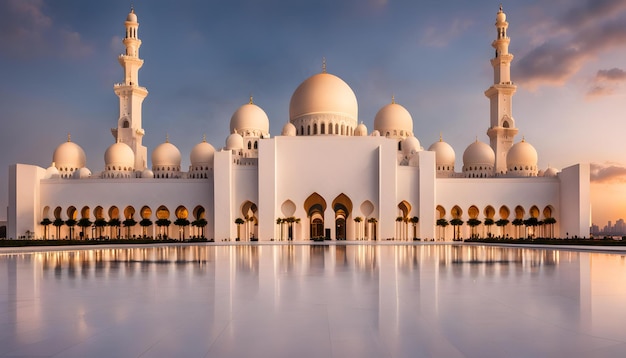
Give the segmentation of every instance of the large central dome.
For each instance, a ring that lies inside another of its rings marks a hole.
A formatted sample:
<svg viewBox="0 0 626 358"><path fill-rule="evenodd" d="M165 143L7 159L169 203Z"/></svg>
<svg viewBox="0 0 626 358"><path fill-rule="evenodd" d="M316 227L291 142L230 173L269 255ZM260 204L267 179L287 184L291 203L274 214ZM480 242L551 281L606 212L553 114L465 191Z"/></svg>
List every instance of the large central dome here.
<svg viewBox="0 0 626 358"><path fill-rule="evenodd" d="M290 120L298 129L300 125L311 123L300 123L303 121L310 122L316 118L321 121L327 121L332 119L332 122L341 121L353 129L357 126L358 112L358 106L356 96L350 87L341 79L334 75L323 72L312 76L305 80L295 91L291 98L289 112L290 116ZM318 134L338 134L340 133L325 133Z"/></svg>

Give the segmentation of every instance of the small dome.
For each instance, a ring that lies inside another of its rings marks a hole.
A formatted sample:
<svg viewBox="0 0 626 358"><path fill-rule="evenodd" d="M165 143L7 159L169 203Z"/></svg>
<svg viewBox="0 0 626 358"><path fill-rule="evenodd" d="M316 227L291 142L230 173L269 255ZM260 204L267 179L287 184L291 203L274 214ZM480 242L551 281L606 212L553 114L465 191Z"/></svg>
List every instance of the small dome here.
<svg viewBox="0 0 626 358"><path fill-rule="evenodd" d="M50 167L47 168L44 177L44 179L58 178L59 176L59 172L55 165L55 163L53 162Z"/></svg>
<svg viewBox="0 0 626 358"><path fill-rule="evenodd" d="M502 23L506 21L506 15L503 11L502 7L500 7L498 14L497 12L496 21L498 23Z"/></svg>
<svg viewBox="0 0 626 358"><path fill-rule="evenodd" d="M194 146L190 154L190 160L191 166L202 165L208 165L212 167L215 150L213 146L205 141L202 141Z"/></svg>
<svg viewBox="0 0 626 358"><path fill-rule="evenodd" d="M552 167L548 167L544 172L544 177L555 177L558 175L558 171L557 169Z"/></svg>
<svg viewBox="0 0 626 358"><path fill-rule="evenodd" d="M83 179L88 178L92 175L91 171L87 168L83 167L73 173L72 176L73 179Z"/></svg>
<svg viewBox="0 0 626 358"><path fill-rule="evenodd" d="M347 83L337 76L324 72L313 75L300 84L291 97L289 110L290 120L292 122L300 117L310 114L323 113L329 113L342 115L351 119L355 125L358 118L358 106L356 97L354 93Z"/></svg>
<svg viewBox="0 0 626 358"><path fill-rule="evenodd" d="M356 128L354 132L354 136L367 136L367 127L363 124L365 123L360 123Z"/></svg>
<svg viewBox="0 0 626 358"><path fill-rule="evenodd" d="M282 132L282 136L295 136L297 135L297 131L295 126L290 122L287 122L283 127Z"/></svg>
<svg viewBox="0 0 626 358"><path fill-rule="evenodd" d="M492 167L495 162L495 155L493 149L489 145L477 140L468 146L465 151L463 155L463 160L464 166L484 165Z"/></svg>
<svg viewBox="0 0 626 358"><path fill-rule="evenodd" d="M256 135L262 137L269 134L269 120L267 114L258 106L253 103L251 98L250 103L243 105L237 109L231 118L230 125L230 130L232 134L236 129L239 133L254 132L261 132Z"/></svg>
<svg viewBox="0 0 626 358"><path fill-rule="evenodd" d="M68 142L63 143L56 148L53 155L53 161L56 167L60 169L78 169L84 167L86 163L86 158L85 154L83 150L80 146L75 143L71 142L68 137Z"/></svg>
<svg viewBox="0 0 626 358"><path fill-rule="evenodd" d="M118 142L108 147L104 155L105 165L108 168L113 166L122 168L122 170L132 170L134 167L134 163L135 159L133 150L126 144L121 142Z"/></svg>
<svg viewBox="0 0 626 358"><path fill-rule="evenodd" d="M244 145L243 141L243 137L240 134L236 133L232 133L227 137L226 142L226 147L224 147L228 150L232 150L243 149Z"/></svg>
<svg viewBox="0 0 626 358"><path fill-rule="evenodd" d="M372 130L371 136L377 137L380 136L380 132L378 130L374 130L373 132Z"/></svg>
<svg viewBox="0 0 626 358"><path fill-rule="evenodd" d="M159 145L153 150L152 155L152 167L163 166L168 166L179 167L181 162L181 154L177 147L167 141Z"/></svg>
<svg viewBox="0 0 626 358"><path fill-rule="evenodd" d="M421 146L419 141L416 137L412 136L408 137L402 141L402 148L403 154L407 157L411 156L421 150Z"/></svg>
<svg viewBox="0 0 626 358"><path fill-rule="evenodd" d="M141 178L154 178L154 174L152 170L148 169L146 169L141 172Z"/></svg>
<svg viewBox="0 0 626 358"><path fill-rule="evenodd" d="M506 161L507 163L507 167L509 171L514 167L523 168L529 167L534 169L536 173L536 169L538 158L537 152L534 147L524 140L521 141L515 144L511 147L507 153Z"/></svg>
<svg viewBox="0 0 626 358"><path fill-rule="evenodd" d="M447 143L440 139L439 141L434 143L429 147L428 151L434 151L436 156L436 165L454 165L456 159L454 149Z"/></svg>
<svg viewBox="0 0 626 358"><path fill-rule="evenodd" d="M385 136L400 137L405 137L412 136L413 132L413 121L409 112L402 106L394 102L386 105L379 110L375 117L374 124L374 129L379 131L381 135Z"/></svg>
<svg viewBox="0 0 626 358"><path fill-rule="evenodd" d="M135 10L131 8L131 12L127 15L127 17L126 21L131 22L137 22L137 16L134 11Z"/></svg>

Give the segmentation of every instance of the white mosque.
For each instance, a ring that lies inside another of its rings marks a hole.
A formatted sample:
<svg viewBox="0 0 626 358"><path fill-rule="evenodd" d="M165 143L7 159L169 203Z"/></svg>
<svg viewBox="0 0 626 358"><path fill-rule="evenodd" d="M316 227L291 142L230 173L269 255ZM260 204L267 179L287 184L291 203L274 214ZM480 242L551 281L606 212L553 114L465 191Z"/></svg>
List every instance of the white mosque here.
<svg viewBox="0 0 626 358"><path fill-rule="evenodd" d="M153 149L149 162L147 148L142 145L142 103L149 91L139 85L139 71L144 61L139 56L138 18L133 9L126 18L125 52L118 59L124 70L124 82L113 85L120 102L118 125L112 131L115 142L105 151L102 171L93 172L87 168L85 152L69 138L55 149L48 169L33 165L17 164L10 166L8 222L7 237L67 238L166 236L175 238L204 237L216 240L304 241L323 238L333 240L410 240L414 238L446 240L476 236L499 236L588 237L590 224L589 165L579 164L558 170L553 168L538 169L538 154L530 143L515 138L518 132L511 105L516 86L509 75L513 56L509 51L506 16L501 7L496 17L495 57L491 59L495 82L484 92L490 102L489 144L476 140L463 151L463 168L455 168L456 151L440 138L425 150L414 135L411 113L393 100L376 114L373 131L359 122L357 97L342 79L323 70L303 81L291 96L288 120L279 136L270 136L268 115L251 100L234 111L225 145L217 149L205 141L197 144L190 153L190 168L181 168L181 152L167 140Z"/></svg>

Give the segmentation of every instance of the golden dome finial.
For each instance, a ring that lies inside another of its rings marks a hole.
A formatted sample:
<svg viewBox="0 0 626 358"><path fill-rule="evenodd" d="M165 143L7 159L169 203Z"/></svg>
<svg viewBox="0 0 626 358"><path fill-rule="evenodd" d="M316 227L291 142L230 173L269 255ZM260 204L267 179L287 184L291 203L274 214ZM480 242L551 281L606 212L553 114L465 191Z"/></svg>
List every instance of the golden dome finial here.
<svg viewBox="0 0 626 358"><path fill-rule="evenodd" d="M444 141L442 139L442 132L440 132L439 141L440 142Z"/></svg>
<svg viewBox="0 0 626 358"><path fill-rule="evenodd" d="M525 142L525 136L522 137L522 142Z"/></svg>
<svg viewBox="0 0 626 358"><path fill-rule="evenodd" d="M477 144L478 140L477 135L475 138L475 141Z"/></svg>
<svg viewBox="0 0 626 358"><path fill-rule="evenodd" d="M206 134L203 134L203 142L206 142Z"/></svg>
<svg viewBox="0 0 626 358"><path fill-rule="evenodd" d="M169 134L166 134L166 138L165 142L168 143L169 143Z"/></svg>
<svg viewBox="0 0 626 358"><path fill-rule="evenodd" d="M322 62L322 73L327 73L327 70L326 59L327 58L323 57Z"/></svg>
<svg viewBox="0 0 626 358"><path fill-rule="evenodd" d="M131 2L131 13L134 13L134 6Z"/></svg>
<svg viewBox="0 0 626 358"><path fill-rule="evenodd" d="M67 138L67 142L71 142L71 135L68 131Z"/></svg>
<svg viewBox="0 0 626 358"><path fill-rule="evenodd" d="M391 103L391 104L395 104L396 103L395 100L395 94L392 94Z"/></svg>
<svg viewBox="0 0 626 358"><path fill-rule="evenodd" d="M254 104L253 99L252 93L251 95L250 93L249 100L249 104Z"/></svg>
<svg viewBox="0 0 626 358"><path fill-rule="evenodd" d="M502 3L500 3L499 10L499 12L503 12L503 8Z"/></svg>

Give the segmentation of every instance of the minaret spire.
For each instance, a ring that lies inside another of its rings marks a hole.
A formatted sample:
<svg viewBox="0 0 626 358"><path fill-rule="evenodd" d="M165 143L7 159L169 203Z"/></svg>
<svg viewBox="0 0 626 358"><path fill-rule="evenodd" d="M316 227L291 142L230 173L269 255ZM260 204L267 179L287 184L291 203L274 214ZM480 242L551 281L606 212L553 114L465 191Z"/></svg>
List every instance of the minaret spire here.
<svg viewBox="0 0 626 358"><path fill-rule="evenodd" d="M490 60L494 71L494 84L484 93L489 99L491 104L490 109L490 126L486 134L490 137L490 144L496 156L494 169L496 175L502 175L506 173L506 155L513 144L515 135L518 133L512 113L512 99L517 87L511 80L511 63L514 57L509 51L510 39L507 34L508 24L506 20L506 16L500 4L499 10L496 16L496 21L495 25L497 33L496 39L492 42L492 46L495 50L495 56Z"/></svg>
<svg viewBox="0 0 626 358"><path fill-rule="evenodd" d="M138 36L138 30L139 24L135 13L134 6L131 5L130 13L127 15L125 23L125 35L123 41L125 48L125 53L118 56L118 61L123 68L124 74L124 82L114 85L114 92L119 97L120 103L120 112L118 120L117 127L111 130L116 142L121 142L130 146L135 155L135 164L134 169L138 171L144 170L147 166L147 148L142 145L142 138L145 132L142 126L142 102L148 94L147 88L139 86L139 79L138 73L144 62L139 56L139 49L142 43Z"/></svg>

